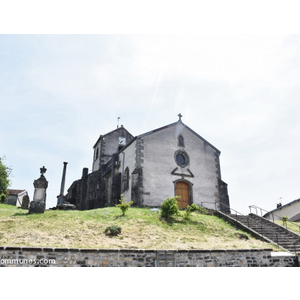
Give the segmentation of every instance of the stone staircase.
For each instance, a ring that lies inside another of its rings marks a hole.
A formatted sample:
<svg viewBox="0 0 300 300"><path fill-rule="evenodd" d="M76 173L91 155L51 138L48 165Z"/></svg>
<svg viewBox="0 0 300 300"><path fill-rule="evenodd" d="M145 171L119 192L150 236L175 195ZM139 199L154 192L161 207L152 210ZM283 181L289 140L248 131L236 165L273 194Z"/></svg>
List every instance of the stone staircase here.
<svg viewBox="0 0 300 300"><path fill-rule="evenodd" d="M294 232L280 225L260 216L256 214L251 213L248 215L243 215L234 210L235 209L230 208L231 212L236 212L234 213L225 212L224 209L216 209L213 214L217 215L237 227L251 234L255 237L261 240L274 244L291 253L300 253L300 236Z"/></svg>
<svg viewBox="0 0 300 300"><path fill-rule="evenodd" d="M280 225L269 220L259 216L251 213L247 216L235 214L226 214L229 218L236 221L237 223L242 224L247 228L248 228L252 231L256 232L260 236L261 236L266 240L275 244L279 246L285 250L292 253L300 253L300 235L299 235Z"/></svg>

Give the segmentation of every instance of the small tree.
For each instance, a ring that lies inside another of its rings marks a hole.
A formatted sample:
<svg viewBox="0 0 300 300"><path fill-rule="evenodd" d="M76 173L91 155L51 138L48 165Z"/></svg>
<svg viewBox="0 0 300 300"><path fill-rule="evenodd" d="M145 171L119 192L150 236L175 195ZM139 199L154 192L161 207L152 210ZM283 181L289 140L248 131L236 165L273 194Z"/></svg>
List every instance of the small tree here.
<svg viewBox="0 0 300 300"><path fill-rule="evenodd" d="M7 195L7 189L10 184L9 175L10 177L11 172L11 168L7 167L3 162L3 160L6 158L0 158L0 203L4 203L6 199Z"/></svg>
<svg viewBox="0 0 300 300"><path fill-rule="evenodd" d="M287 226L287 222L289 218L286 216L282 216L281 219L283 226Z"/></svg>
<svg viewBox="0 0 300 300"><path fill-rule="evenodd" d="M119 207L121 209L123 217L124 215L125 217L125 213L133 202L134 201L126 202L124 201L127 199L123 198L123 194L121 194L121 199L119 200L120 204L116 204L116 207Z"/></svg>
<svg viewBox="0 0 300 300"><path fill-rule="evenodd" d="M161 216L167 219L174 215L178 215L179 213L178 203L177 199L181 197L180 196L176 196L172 198L167 198L161 205Z"/></svg>
<svg viewBox="0 0 300 300"><path fill-rule="evenodd" d="M204 214L207 214L208 212L204 207L200 206L197 206L195 203L190 206L188 205L186 208L184 217L185 219L189 219L189 218L191 214L192 213L197 211Z"/></svg>

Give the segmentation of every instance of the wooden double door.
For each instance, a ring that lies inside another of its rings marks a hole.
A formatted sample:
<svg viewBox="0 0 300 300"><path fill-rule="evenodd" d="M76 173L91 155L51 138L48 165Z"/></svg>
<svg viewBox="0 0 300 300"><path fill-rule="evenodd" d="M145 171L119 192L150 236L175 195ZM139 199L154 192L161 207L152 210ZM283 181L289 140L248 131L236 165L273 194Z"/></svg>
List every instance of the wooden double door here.
<svg viewBox="0 0 300 300"><path fill-rule="evenodd" d="M177 199L179 209L183 209L187 207L190 203L190 193L189 184L185 182L181 181L180 181L176 183L176 196L180 196L181 197Z"/></svg>

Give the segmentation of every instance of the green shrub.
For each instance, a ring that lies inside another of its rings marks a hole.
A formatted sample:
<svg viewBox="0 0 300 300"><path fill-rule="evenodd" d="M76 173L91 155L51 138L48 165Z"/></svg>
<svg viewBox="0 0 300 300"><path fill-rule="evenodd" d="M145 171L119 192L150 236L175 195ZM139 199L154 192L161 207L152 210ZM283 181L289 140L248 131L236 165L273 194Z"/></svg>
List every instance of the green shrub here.
<svg viewBox="0 0 300 300"><path fill-rule="evenodd" d="M282 215L281 220L283 224L283 227L285 225L286 227L287 223L287 222L289 218L287 216L283 216Z"/></svg>
<svg viewBox="0 0 300 300"><path fill-rule="evenodd" d="M6 166L3 161L4 161L5 157L1 158L0 156L0 203L5 203L7 195L7 189L10 185L10 181L9 177L11 173L11 168Z"/></svg>
<svg viewBox="0 0 300 300"><path fill-rule="evenodd" d="M184 218L187 219L190 217L190 214L196 211L199 211L199 207L194 203L195 204L190 205L192 206L188 205L185 210Z"/></svg>
<svg viewBox="0 0 300 300"><path fill-rule="evenodd" d="M203 207L201 206L199 206L199 212L202 214L208 215L209 213L209 211Z"/></svg>
<svg viewBox="0 0 300 300"><path fill-rule="evenodd" d="M106 235L115 236L121 233L121 227L114 225L107 227L104 232Z"/></svg>
<svg viewBox="0 0 300 300"><path fill-rule="evenodd" d="M7 195L3 193L0 193L0 203L5 203L6 201L6 199Z"/></svg>
<svg viewBox="0 0 300 300"><path fill-rule="evenodd" d="M121 209L123 217L124 215L125 217L125 213L133 202L134 201L126 202L124 201L127 199L123 198L123 194L121 194L121 199L119 200L120 204L116 204L116 207L119 207Z"/></svg>
<svg viewBox="0 0 300 300"><path fill-rule="evenodd" d="M192 206L187 206L186 210L185 211L184 217L185 219L189 219L189 218L191 214L192 213L198 211L201 213L206 214L208 214L208 212L204 207L198 206L194 203L194 204L190 205Z"/></svg>
<svg viewBox="0 0 300 300"><path fill-rule="evenodd" d="M178 203L177 199L181 197L180 196L176 196L172 198L167 198L161 205L161 216L167 219L174 215L178 215L179 213Z"/></svg>

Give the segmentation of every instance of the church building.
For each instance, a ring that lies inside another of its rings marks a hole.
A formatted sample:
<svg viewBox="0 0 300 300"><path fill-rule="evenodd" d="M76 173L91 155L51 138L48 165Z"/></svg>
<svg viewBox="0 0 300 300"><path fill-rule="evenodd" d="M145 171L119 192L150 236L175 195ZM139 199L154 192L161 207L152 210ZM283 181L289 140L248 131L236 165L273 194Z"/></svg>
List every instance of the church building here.
<svg viewBox="0 0 300 300"><path fill-rule="evenodd" d="M92 171L90 175L87 168L83 169L82 178L74 182L68 190L67 199L70 203L76 205L77 209L82 210L113 206L118 203L122 193L128 201L133 201L133 205L139 207L159 207L164 200L176 196L181 196L178 200L179 209L183 209L194 203L207 208L229 211L229 200L226 183L221 180L220 159L220 151L181 121L183 115L179 114L179 121L134 137L122 125L113 131L99 137L93 148L94 148Z"/></svg>

